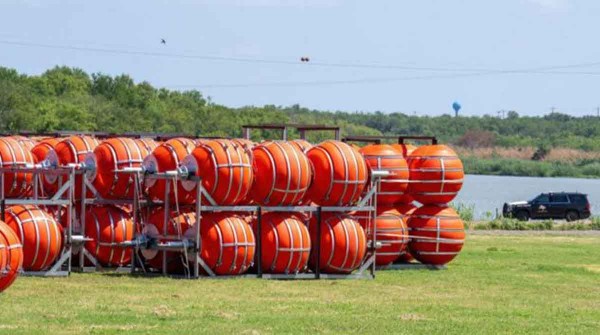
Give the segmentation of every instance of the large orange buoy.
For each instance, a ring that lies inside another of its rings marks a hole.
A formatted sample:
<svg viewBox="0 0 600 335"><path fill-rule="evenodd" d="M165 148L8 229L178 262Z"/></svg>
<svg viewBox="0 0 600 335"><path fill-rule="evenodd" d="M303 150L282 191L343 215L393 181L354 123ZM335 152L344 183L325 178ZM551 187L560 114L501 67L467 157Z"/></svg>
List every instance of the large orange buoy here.
<svg viewBox="0 0 600 335"><path fill-rule="evenodd" d="M391 144L392 147L402 153L403 157L407 157L410 156L413 151L417 149L417 147L411 144L405 143L399 143L395 144Z"/></svg>
<svg viewBox="0 0 600 335"><path fill-rule="evenodd" d="M411 240L409 243L409 248L411 255L423 264L441 265L446 264L455 258L461 250L464 243L465 235L463 223L456 211L445 205L425 205L414 212L409 218L408 225L410 230Z"/></svg>
<svg viewBox="0 0 600 335"><path fill-rule="evenodd" d="M299 148L302 152L307 153L313 146L311 143L303 139L296 139L289 142Z"/></svg>
<svg viewBox="0 0 600 335"><path fill-rule="evenodd" d="M308 262L311 249L311 243L308 229L300 216L294 213L269 212L262 215L261 224L261 258L262 270L267 273L280 274L285 274L304 272ZM254 229L256 234L258 222L255 218L253 223Z"/></svg>
<svg viewBox="0 0 600 335"><path fill-rule="evenodd" d="M462 187L464 175L462 162L453 150L444 145L429 145L418 147L409 157L410 184L408 189L409 193L414 199L422 204L446 204L453 200Z"/></svg>
<svg viewBox="0 0 600 335"><path fill-rule="evenodd" d="M38 142L31 150L32 156L33 154L34 163L38 163L45 160L48 153L55 148L55 146L63 139L57 138L47 138Z"/></svg>
<svg viewBox="0 0 600 335"><path fill-rule="evenodd" d="M46 156L45 161L52 166L67 166L70 164L79 164L84 162L85 158L88 154L92 153L98 144L98 140L90 136L78 135L74 135L62 140L54 146L54 150L49 151ZM44 174L43 179L43 186L46 193L52 195L58 191L60 175ZM75 175L75 195L78 199L81 195L83 182L83 175ZM68 176L62 175L62 183L67 181Z"/></svg>
<svg viewBox="0 0 600 335"><path fill-rule="evenodd" d="M9 207L6 212L6 222L17 235L22 243L24 253L23 268L27 271L41 271L46 270L51 267L60 255L63 243L63 238L62 227L50 214L36 206L30 205L19 205Z"/></svg>
<svg viewBox="0 0 600 335"><path fill-rule="evenodd" d="M23 251L21 243L19 239L12 229L5 224L4 222L0 221L0 293L6 289L12 284L19 274L22 268L23 258Z"/></svg>
<svg viewBox="0 0 600 335"><path fill-rule="evenodd" d="M33 165L33 157L30 151L13 138L9 137L2 137L0 140L0 168L7 168L9 167L22 168ZM4 175L3 185L5 197L21 197L26 195L31 191L32 181L32 173L18 173L6 172Z"/></svg>
<svg viewBox="0 0 600 335"><path fill-rule="evenodd" d="M239 203L246 198L251 187L253 178L253 172L251 162L251 152L229 140L213 140L200 144L182 161L182 167L191 173L202 178L202 185L217 204L222 205L234 205ZM189 196L195 197L196 189L196 181L182 181L184 190L193 194Z"/></svg>
<svg viewBox="0 0 600 335"><path fill-rule="evenodd" d="M195 225L196 219L195 212L186 212L180 213L173 210L167 214L164 207L159 207L152 210L145 221L144 227L142 233L150 238L156 238L159 242L163 242L176 240L179 241L189 234L188 230ZM148 262L151 267L162 271L164 253L166 253L166 268L168 273L183 273L188 266L188 261L187 254L182 251L160 251L148 249L143 249L142 253L144 257Z"/></svg>
<svg viewBox="0 0 600 335"><path fill-rule="evenodd" d="M137 138L139 139L134 139L134 140L139 146L143 148L148 152L151 152L160 144L151 138Z"/></svg>
<svg viewBox="0 0 600 335"><path fill-rule="evenodd" d="M380 187L377 196L377 204L388 205L399 203L408 203L412 201L412 197L407 192L409 180L409 174L407 162L400 152L389 145L371 144L360 149L360 152L364 157L371 170L378 170L387 171L391 174L382 178Z"/></svg>
<svg viewBox="0 0 600 335"><path fill-rule="evenodd" d="M242 138L234 138L236 139L231 139L231 141L239 145L243 148L250 151L258 144L248 139Z"/></svg>
<svg viewBox="0 0 600 335"><path fill-rule="evenodd" d="M134 236L134 227L130 214L124 210L113 206L90 206L86 208L85 219L85 235L92 240L85 243L85 247L99 262L102 266L121 266L131 262L132 249L121 247L117 244L132 240Z"/></svg>
<svg viewBox="0 0 600 335"><path fill-rule="evenodd" d="M157 172L163 172L177 169L181 161L193 151L196 145L193 140L186 138L173 138L163 143L154 149L153 152L144 159L143 166L146 171L150 173ZM169 198L171 202L176 202L185 204L189 204L195 202L195 195L184 190L180 182L178 182L176 187L171 180L169 191ZM166 183L165 179L154 179L150 178L145 179L144 183L149 196L155 199L165 199Z"/></svg>
<svg viewBox="0 0 600 335"><path fill-rule="evenodd" d="M202 241L201 245L200 256L206 265L217 275L236 275L245 273L253 263L255 251L255 240L253 232L249 224L242 218L238 215L224 212L214 212L212 213L203 213L201 221L200 230Z"/></svg>
<svg viewBox="0 0 600 335"><path fill-rule="evenodd" d="M128 168L140 168L144 159L149 153L145 146L130 138L111 138L100 143L94 150L93 154L86 157L86 166L93 167L85 176L91 181L100 196L109 199L132 199L135 187L135 177L133 173L122 172L121 170Z"/></svg>
<svg viewBox="0 0 600 335"><path fill-rule="evenodd" d="M280 141L270 141L257 146L253 150L253 156L254 180L251 195L256 202L262 205L272 206L293 205L298 204L304 197L312 178L312 172L310 162L304 153L290 142Z"/></svg>
<svg viewBox="0 0 600 335"><path fill-rule="evenodd" d="M352 272L360 266L366 253L366 235L360 224L350 216L338 213L323 213L321 221L321 235L320 268L322 272L346 274ZM317 236L318 226L317 217L313 216L310 221L309 228L311 239L312 251L309 266L315 271L317 257L316 259L318 245Z"/></svg>
<svg viewBox="0 0 600 335"><path fill-rule="evenodd" d="M308 151L307 155L313 166L313 181L307 193L307 198L319 205L332 206L339 206L351 204L358 200L366 186L368 175L368 169L365 160L359 152L344 142L328 140L314 147Z"/></svg>
<svg viewBox="0 0 600 335"><path fill-rule="evenodd" d="M34 148L37 143L37 141L31 138L19 135L18 135L9 136L15 140L22 146L27 150L30 151Z"/></svg>
<svg viewBox="0 0 600 335"><path fill-rule="evenodd" d="M409 233L406 224L401 215L396 209L389 207L380 207L377 211L377 215L375 219L376 235L376 241L381 247L376 250L376 265L383 266L390 264L406 253L409 240ZM366 233L368 240L372 240L373 232L373 220L361 212L358 217L360 223Z"/></svg>

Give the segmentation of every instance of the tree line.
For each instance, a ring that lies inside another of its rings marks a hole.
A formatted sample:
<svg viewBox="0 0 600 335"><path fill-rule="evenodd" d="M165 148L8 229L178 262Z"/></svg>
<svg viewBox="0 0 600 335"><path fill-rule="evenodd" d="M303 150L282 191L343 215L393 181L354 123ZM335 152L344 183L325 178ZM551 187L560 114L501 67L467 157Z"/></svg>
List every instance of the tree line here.
<svg viewBox="0 0 600 335"><path fill-rule="evenodd" d="M543 145L588 150L600 150L600 118L593 116L575 117L559 113L553 113L539 117L521 116L516 112L511 112L503 119L489 115L480 116L416 116L399 112L391 113L377 112L373 113L311 110L298 105L288 106L267 105L232 108L215 103L197 90L180 91L156 88L146 82L137 83L128 75L111 76L100 73L89 74L77 68L56 67L38 75L23 75L12 69L0 67L0 132L11 132L27 130L38 132L66 130L121 132L135 131L173 133L182 133L195 136L220 136L241 137L241 126L245 124L278 123L295 123L337 125L341 127L343 134L362 135L394 135L398 134L415 135L435 135L443 142L465 145L518 147ZM254 133L257 138L275 138L277 134L265 131ZM328 138L330 134L316 132L309 140L317 141Z"/></svg>

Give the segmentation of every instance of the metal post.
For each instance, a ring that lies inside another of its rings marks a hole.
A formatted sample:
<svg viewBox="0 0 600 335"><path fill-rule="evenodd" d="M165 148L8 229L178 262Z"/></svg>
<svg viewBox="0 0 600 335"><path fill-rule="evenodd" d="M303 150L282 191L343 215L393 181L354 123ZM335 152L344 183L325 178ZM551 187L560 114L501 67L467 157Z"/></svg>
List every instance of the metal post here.
<svg viewBox="0 0 600 335"><path fill-rule="evenodd" d="M170 200L169 196L171 184L171 181L168 177L165 181L165 189L164 208L163 223L163 227L162 236L168 236L168 229L170 213ZM167 252L162 250L162 271L163 275L167 276Z"/></svg>
<svg viewBox="0 0 600 335"><path fill-rule="evenodd" d="M256 260L257 274L257 278L262 278L262 273L263 275L262 268L262 209L259 205L256 211L257 221L257 225L256 229L257 233L256 240Z"/></svg>
<svg viewBox="0 0 600 335"><path fill-rule="evenodd" d="M199 268L200 266L199 261L201 246L201 242L202 244L200 233L201 235L201 217L202 215L201 210L202 202L201 181L199 178L196 182L196 212L195 237L195 244L193 249L194 269L194 277L195 279L199 278Z"/></svg>
<svg viewBox="0 0 600 335"><path fill-rule="evenodd" d="M284 128L283 126L282 133L282 140L287 141L288 137L288 129L286 125Z"/></svg>
<svg viewBox="0 0 600 335"><path fill-rule="evenodd" d="M321 275L321 246L322 234L321 230L322 222L322 206L318 206L317 209L316 214L315 212L317 223L317 241L316 258L315 279L320 279Z"/></svg>

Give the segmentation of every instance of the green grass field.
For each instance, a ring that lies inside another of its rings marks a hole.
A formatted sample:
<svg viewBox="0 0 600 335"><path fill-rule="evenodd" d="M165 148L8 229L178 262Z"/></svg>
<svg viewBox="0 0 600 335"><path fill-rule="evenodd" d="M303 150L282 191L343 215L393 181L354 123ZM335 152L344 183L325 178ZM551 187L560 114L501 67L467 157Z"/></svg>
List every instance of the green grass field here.
<svg viewBox="0 0 600 335"><path fill-rule="evenodd" d="M112 274L75 274L67 279L19 278L12 287L0 295L0 334L103 334L280 333L359 333L456 334L543 333L600 334L600 236L506 236L474 235L469 237L461 255L445 270L380 271L374 281L274 281L250 279L204 280L195 281L160 278L137 278Z"/></svg>

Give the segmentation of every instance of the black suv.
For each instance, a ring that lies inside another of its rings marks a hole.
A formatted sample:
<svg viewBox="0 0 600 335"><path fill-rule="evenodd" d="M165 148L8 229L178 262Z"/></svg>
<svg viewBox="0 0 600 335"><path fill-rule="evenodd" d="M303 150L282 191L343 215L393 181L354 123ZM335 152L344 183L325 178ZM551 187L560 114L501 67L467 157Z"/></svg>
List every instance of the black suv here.
<svg viewBox="0 0 600 335"><path fill-rule="evenodd" d="M590 205L586 194L578 193L573 193L562 192L558 193L543 193L529 201L514 202L510 203L505 203L503 207L503 215L506 217L514 217L521 221L526 221L530 219L565 219L568 221L572 221L589 218L591 214Z"/></svg>

